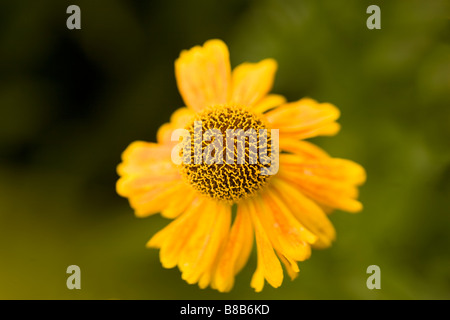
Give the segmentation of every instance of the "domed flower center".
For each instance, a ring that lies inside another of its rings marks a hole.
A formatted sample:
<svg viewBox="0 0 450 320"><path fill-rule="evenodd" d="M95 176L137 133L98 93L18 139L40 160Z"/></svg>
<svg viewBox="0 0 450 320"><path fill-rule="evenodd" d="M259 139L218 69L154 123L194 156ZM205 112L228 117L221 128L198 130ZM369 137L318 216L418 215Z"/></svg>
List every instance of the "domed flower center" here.
<svg viewBox="0 0 450 320"><path fill-rule="evenodd" d="M185 179L199 192L214 199L236 202L255 193L264 186L271 176L268 170L271 166L271 133L260 118L255 114L241 107L230 105L222 105L209 108L199 114L195 120L186 128L190 134L190 153L181 164L181 172Z"/></svg>

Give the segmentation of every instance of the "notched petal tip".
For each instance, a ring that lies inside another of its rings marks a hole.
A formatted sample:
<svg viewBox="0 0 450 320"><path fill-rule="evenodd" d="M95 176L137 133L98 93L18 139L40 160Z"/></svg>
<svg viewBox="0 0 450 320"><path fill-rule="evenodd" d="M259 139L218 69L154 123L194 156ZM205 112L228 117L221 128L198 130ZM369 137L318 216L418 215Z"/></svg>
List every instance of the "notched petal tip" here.
<svg viewBox="0 0 450 320"><path fill-rule="evenodd" d="M180 93L187 106L193 110L198 112L209 106L226 103L228 99L231 71L228 48L224 42L218 39L213 39L205 42L203 46L196 46L187 51L183 51L175 62L175 74L178 87Z"/></svg>
<svg viewBox="0 0 450 320"><path fill-rule="evenodd" d="M231 95L230 102L252 107L259 103L269 92L272 88L276 71L278 67L277 62L273 59L269 58L256 63L252 63L246 62L239 65L233 70L231 80Z"/></svg>
<svg viewBox="0 0 450 320"><path fill-rule="evenodd" d="M127 190L125 186L125 178L123 177L119 179L118 179L115 186L116 187L116 191L119 196L126 197L129 195L129 191L128 193Z"/></svg>

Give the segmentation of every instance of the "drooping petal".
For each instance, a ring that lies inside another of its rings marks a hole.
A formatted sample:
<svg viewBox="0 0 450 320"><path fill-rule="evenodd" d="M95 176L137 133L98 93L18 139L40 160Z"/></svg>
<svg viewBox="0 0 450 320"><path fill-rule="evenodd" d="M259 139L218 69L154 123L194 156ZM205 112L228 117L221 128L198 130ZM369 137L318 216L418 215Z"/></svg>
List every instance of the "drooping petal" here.
<svg viewBox="0 0 450 320"><path fill-rule="evenodd" d="M234 284L234 280L235 276L247 262L253 246L253 231L250 214L246 206L238 205L235 221L234 221L223 251L218 261L214 276L213 287L222 292L226 292L231 290Z"/></svg>
<svg viewBox="0 0 450 320"><path fill-rule="evenodd" d="M322 248L330 246L336 235L335 230L332 224L325 213L323 211L315 202L304 195L296 188L290 184L275 177L271 183L271 185L278 196L282 199L284 203L299 222L315 235L319 238L312 246Z"/></svg>
<svg viewBox="0 0 450 320"><path fill-rule="evenodd" d="M179 256L178 266L182 273L182 278L190 284L199 282L200 287L206 287L209 283L212 277L217 257L222 250L229 232L231 217L231 206L226 203L220 203L212 200L208 200L203 212L197 223L195 230L191 234Z"/></svg>
<svg viewBox="0 0 450 320"><path fill-rule="evenodd" d="M207 202L206 198L196 198L185 212L160 231L155 234L147 243L147 247L152 248L160 248L160 260L164 268L172 268L176 266L180 258L181 253L192 233L195 232L198 222L204 213L204 208Z"/></svg>
<svg viewBox="0 0 450 320"><path fill-rule="evenodd" d="M292 185L301 190L303 194L326 206L351 212L359 212L362 208L362 204L355 199L359 196L357 186L363 183L366 177L364 169L359 165L352 161L334 158L309 160L302 159L295 155L280 154L280 170L277 176L281 179L287 181Z"/></svg>
<svg viewBox="0 0 450 320"><path fill-rule="evenodd" d="M253 105L265 97L272 88L277 67L276 61L272 59L266 59L256 63L242 63L233 70L231 82L232 86L230 102L249 107Z"/></svg>
<svg viewBox="0 0 450 320"><path fill-rule="evenodd" d="M298 261L303 261L309 258L311 253L310 245L316 241L317 237L304 227L292 214L286 206L273 191L269 186L261 195L261 199L254 201L256 209L256 214L261 222L274 248L288 258Z"/></svg>
<svg viewBox="0 0 450 320"><path fill-rule="evenodd" d="M299 269L297 262L291 259L286 258L285 256L277 251L277 254L280 260L283 264L291 280L294 280L298 275L300 270Z"/></svg>
<svg viewBox="0 0 450 320"><path fill-rule="evenodd" d="M188 107L197 112L209 106L223 104L228 101L231 72L228 49L225 43L220 40L208 40L202 47L196 46L189 50L182 51L175 63L175 73L179 91L183 99Z"/></svg>
<svg viewBox="0 0 450 320"><path fill-rule="evenodd" d="M254 228L257 248L257 267L252 277L251 283L251 287L255 289L256 293L262 291L264 284L265 279L272 287L277 288L282 284L283 278L283 271L280 263L274 251L273 247L259 218L256 213L256 210L252 200L248 200L242 205L246 205L251 215Z"/></svg>
<svg viewBox="0 0 450 320"><path fill-rule="evenodd" d="M305 139L321 135L334 135L338 132L340 128L339 124L335 122L340 116L339 110L333 105L329 103L319 103L313 99L306 98L293 102L282 105L277 108L272 110L265 114L267 120L270 124L272 128L279 129L280 138Z"/></svg>

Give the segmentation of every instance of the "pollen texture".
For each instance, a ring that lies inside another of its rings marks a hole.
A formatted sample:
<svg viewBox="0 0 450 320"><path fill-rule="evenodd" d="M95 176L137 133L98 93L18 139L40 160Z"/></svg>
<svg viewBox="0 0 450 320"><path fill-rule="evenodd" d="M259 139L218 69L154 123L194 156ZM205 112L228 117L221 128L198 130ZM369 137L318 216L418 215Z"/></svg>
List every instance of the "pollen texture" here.
<svg viewBox="0 0 450 320"><path fill-rule="evenodd" d="M260 117L245 108L237 106L226 106L222 105L208 108L198 115L194 121L186 128L190 133L191 140L190 157L190 163L182 162L181 167L182 175L197 191L214 199L223 201L236 202L254 194L266 184L271 175L261 175L261 168L270 166L271 137L270 132ZM229 134L233 132L238 133L240 128L246 134L243 140L234 135ZM205 160L207 155L215 160L211 163ZM265 135L266 138L260 141L260 135ZM265 148L264 153L260 152L261 148ZM228 157L234 154L232 161ZM208 134L215 131L214 135Z"/></svg>

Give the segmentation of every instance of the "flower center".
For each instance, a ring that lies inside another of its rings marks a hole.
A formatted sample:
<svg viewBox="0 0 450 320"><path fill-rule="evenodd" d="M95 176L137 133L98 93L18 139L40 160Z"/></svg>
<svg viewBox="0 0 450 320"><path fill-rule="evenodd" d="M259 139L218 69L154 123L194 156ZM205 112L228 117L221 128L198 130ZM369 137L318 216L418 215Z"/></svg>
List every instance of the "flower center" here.
<svg viewBox="0 0 450 320"><path fill-rule="evenodd" d="M262 174L262 169L270 167L271 145L271 137L270 132L260 118L249 110L233 105L221 105L206 109L186 128L191 135L190 161L184 161L181 166L182 175L197 191L214 199L232 202L236 202L255 193L266 184L271 175Z"/></svg>

